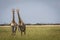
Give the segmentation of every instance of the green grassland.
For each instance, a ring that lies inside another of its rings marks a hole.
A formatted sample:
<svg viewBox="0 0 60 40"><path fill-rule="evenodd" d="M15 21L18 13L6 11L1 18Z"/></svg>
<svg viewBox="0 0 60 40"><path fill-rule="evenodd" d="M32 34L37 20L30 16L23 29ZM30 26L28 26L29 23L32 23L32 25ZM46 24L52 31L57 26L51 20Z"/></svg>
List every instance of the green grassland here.
<svg viewBox="0 0 60 40"><path fill-rule="evenodd" d="M48 26L44 25L28 25L26 28L26 35L22 35L21 37L21 31L20 33L17 29L16 35L12 35L11 28L12 27L1 27L0 25L0 40L60 40L60 25L55 25L51 26L47 25Z"/></svg>

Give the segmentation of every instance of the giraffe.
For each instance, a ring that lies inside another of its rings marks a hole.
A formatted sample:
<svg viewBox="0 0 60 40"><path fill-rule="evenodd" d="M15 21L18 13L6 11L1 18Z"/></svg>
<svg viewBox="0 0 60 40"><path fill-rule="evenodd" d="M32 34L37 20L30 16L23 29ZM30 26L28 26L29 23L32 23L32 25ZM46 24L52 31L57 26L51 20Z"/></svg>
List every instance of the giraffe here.
<svg viewBox="0 0 60 40"><path fill-rule="evenodd" d="M21 36L23 33L23 31L25 35L26 33L26 26L22 20L19 14L19 9L15 10L17 11L18 19L18 30L21 31Z"/></svg>
<svg viewBox="0 0 60 40"><path fill-rule="evenodd" d="M12 20L11 25L12 29L12 33L16 33L17 27L17 23L15 22L15 18L14 13L15 15L14 11L15 12L13 8L12 11Z"/></svg>

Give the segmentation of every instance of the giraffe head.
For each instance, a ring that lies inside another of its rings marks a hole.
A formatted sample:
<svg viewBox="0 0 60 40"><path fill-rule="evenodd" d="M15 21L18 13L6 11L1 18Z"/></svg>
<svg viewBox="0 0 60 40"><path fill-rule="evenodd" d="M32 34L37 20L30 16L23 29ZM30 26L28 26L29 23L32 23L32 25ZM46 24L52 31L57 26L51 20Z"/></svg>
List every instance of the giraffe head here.
<svg viewBox="0 0 60 40"><path fill-rule="evenodd" d="M13 8L12 11L13 15L15 11L14 10Z"/></svg>
<svg viewBox="0 0 60 40"><path fill-rule="evenodd" d="M16 9L17 13L19 13L19 9Z"/></svg>

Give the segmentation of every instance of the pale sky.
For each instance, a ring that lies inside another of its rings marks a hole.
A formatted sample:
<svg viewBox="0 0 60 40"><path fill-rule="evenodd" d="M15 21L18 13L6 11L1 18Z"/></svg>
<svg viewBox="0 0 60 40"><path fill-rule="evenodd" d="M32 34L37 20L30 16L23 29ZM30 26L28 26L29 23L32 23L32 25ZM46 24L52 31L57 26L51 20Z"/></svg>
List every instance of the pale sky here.
<svg viewBox="0 0 60 40"><path fill-rule="evenodd" d="M12 18L12 9L14 8L15 9L19 8L20 10L20 14L21 18L24 22L25 23L60 23L60 0L0 0L0 24L9 23L11 22ZM16 16L15 15L16 19L15 17L16 22L18 22L17 14L15 14Z"/></svg>

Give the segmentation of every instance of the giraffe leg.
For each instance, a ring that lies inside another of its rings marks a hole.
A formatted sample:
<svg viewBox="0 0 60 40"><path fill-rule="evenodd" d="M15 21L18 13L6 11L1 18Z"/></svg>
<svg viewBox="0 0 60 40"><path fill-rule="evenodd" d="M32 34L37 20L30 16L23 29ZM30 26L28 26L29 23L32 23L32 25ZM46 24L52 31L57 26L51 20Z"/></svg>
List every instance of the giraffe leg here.
<svg viewBox="0 0 60 40"><path fill-rule="evenodd" d="M26 35L26 26L24 29L24 35Z"/></svg>
<svg viewBox="0 0 60 40"><path fill-rule="evenodd" d="M17 27L15 27L15 34L17 30Z"/></svg>
<svg viewBox="0 0 60 40"><path fill-rule="evenodd" d="M18 31L20 32L20 27L18 27Z"/></svg>
<svg viewBox="0 0 60 40"><path fill-rule="evenodd" d="M14 26L12 26L12 33L14 33Z"/></svg>
<svg viewBox="0 0 60 40"><path fill-rule="evenodd" d="M16 33L17 27L13 26L12 27L12 35L15 35Z"/></svg>
<svg viewBox="0 0 60 40"><path fill-rule="evenodd" d="M21 37L23 33L21 30Z"/></svg>
<svg viewBox="0 0 60 40"><path fill-rule="evenodd" d="M26 35L26 31L24 31L24 35Z"/></svg>
<svg viewBox="0 0 60 40"><path fill-rule="evenodd" d="M12 35L15 35L14 28L14 26L12 26Z"/></svg>

